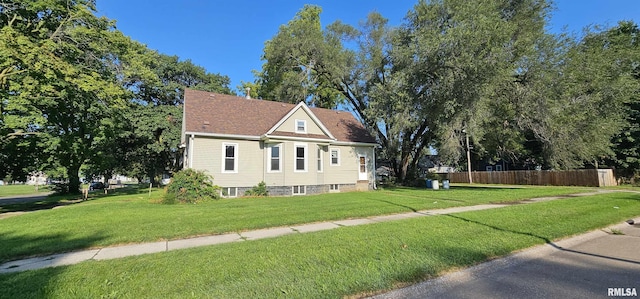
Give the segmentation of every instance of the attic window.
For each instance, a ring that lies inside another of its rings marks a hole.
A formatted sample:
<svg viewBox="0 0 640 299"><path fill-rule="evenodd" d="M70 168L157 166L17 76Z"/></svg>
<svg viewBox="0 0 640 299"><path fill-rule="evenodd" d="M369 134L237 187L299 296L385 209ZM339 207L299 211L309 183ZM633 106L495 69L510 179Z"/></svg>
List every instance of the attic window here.
<svg viewBox="0 0 640 299"><path fill-rule="evenodd" d="M295 131L297 133L307 133L306 120L296 120L295 122L296 126Z"/></svg>

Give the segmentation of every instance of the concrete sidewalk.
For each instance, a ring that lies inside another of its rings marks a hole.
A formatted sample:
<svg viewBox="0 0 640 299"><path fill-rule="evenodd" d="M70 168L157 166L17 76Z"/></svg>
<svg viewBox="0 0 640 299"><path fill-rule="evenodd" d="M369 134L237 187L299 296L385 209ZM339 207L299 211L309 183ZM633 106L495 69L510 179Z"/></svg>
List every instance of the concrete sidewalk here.
<svg viewBox="0 0 640 299"><path fill-rule="evenodd" d="M159 252L227 243L246 241L277 237L291 234L312 232L333 229L345 226L352 226L399 220L418 217L423 217L499 208L515 204L489 204L412 212L398 214L375 216L364 218L330 221L283 227L279 227L219 235L137 244L79 251L13 261L0 265L0 273L8 273L74 264L89 260L106 260ZM603 190L595 192L571 195L569 196L549 197L524 200L517 204L525 204L558 199L572 197L593 195L611 191Z"/></svg>
<svg viewBox="0 0 640 299"><path fill-rule="evenodd" d="M459 207L437 210L431 210L388 215L376 216L365 218L331 221L284 227L279 227L218 235L166 241L119 246L65 253L8 262L0 266L0 273L8 273L74 264L89 260L105 260L152 253L188 248L207 246L226 243L246 241L277 237L291 234L312 232L332 229L347 226L352 226L399 220L417 217L423 217L437 215L458 213L468 211L474 211L504 207L505 205L498 204L492 205L483 205Z"/></svg>

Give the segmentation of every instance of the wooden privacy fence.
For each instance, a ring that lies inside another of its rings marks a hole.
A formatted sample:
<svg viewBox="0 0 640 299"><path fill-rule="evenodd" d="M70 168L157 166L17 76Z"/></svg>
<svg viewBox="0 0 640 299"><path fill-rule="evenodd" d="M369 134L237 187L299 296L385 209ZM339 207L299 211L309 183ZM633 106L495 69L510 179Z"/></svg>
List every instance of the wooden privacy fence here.
<svg viewBox="0 0 640 299"><path fill-rule="evenodd" d="M541 170L509 171L471 172L473 183L488 184L532 185L578 186L591 186L595 187L612 186L616 186L617 184L611 169L588 169L584 170L552 171ZM468 183L468 172L457 172L451 173L440 174L444 177L448 177L451 183Z"/></svg>

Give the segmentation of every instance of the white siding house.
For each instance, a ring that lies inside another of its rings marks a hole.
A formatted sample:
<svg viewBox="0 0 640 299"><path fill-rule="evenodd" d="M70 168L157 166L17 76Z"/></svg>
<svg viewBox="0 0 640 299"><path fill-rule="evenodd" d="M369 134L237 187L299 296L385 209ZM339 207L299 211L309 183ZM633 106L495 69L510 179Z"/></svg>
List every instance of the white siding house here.
<svg viewBox="0 0 640 299"><path fill-rule="evenodd" d="M214 184L221 186L226 196L241 196L246 191L261 182L265 182L271 195L292 195L372 189L374 182L375 141L350 112L308 107L305 103L291 104L232 96L187 89L185 93L182 138L185 149L185 167L206 171L214 177Z"/></svg>

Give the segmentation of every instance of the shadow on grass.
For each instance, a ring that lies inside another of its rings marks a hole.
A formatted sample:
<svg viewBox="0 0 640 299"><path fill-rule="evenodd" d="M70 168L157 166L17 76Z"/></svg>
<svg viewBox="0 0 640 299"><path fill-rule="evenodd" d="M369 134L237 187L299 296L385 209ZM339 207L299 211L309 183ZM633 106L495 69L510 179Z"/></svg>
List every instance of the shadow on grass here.
<svg viewBox="0 0 640 299"><path fill-rule="evenodd" d="M48 196L44 196L34 195L33 197L17 196L15 198L5 197L0 203L0 220L2 214L18 212L28 212L41 210L52 209L60 206L64 206L74 204L79 204L84 202L82 195L75 194L65 195L59 195L53 194ZM90 191L87 200L93 200L113 196L143 194L148 192L148 187L140 186L136 185L113 189L109 189L105 194L103 190Z"/></svg>
<svg viewBox="0 0 640 299"><path fill-rule="evenodd" d="M7 298L49 298L52 287L54 290L57 279L64 273L64 267L57 267L55 268L49 268L37 271L30 271L4 274L0 274L0 287L3 291L0 294L0 299Z"/></svg>
<svg viewBox="0 0 640 299"><path fill-rule="evenodd" d="M545 243L551 246L556 249L567 252L583 255L601 258L640 265L640 262L608 256L574 250L562 247L556 244L548 238L534 234L529 232L525 232L499 227L474 220L469 219L451 214L446 214L445 216L456 219L487 227L496 230L520 235L533 237L541 240Z"/></svg>
<svg viewBox="0 0 640 299"><path fill-rule="evenodd" d="M528 186L503 186L481 185L476 185L470 186L464 185L466 186L450 186L450 190L463 190L470 191L468 190L479 191L484 191L507 190L518 190L526 188ZM402 192L423 191L427 191L446 192L446 189L433 190L422 186L418 187L402 186L386 186L381 190L387 191Z"/></svg>
<svg viewBox="0 0 640 299"><path fill-rule="evenodd" d="M19 232L11 232L11 233L0 235L0 270L11 271L19 271L8 273L0 273L0 298L46 298L50 296L50 291L55 288L60 275L64 272L66 267L61 266L34 271L20 271L20 266L16 265L7 266L7 262L28 258L66 252L80 248L90 248L105 237L101 234L96 234L89 237L75 237L69 234L54 234L43 236L26 237Z"/></svg>
<svg viewBox="0 0 640 299"><path fill-rule="evenodd" d="M372 199L370 200L386 203L392 205L393 205L408 209L409 210L414 212L418 212L418 210L412 207L405 205L389 201L385 200L377 199Z"/></svg>
<svg viewBox="0 0 640 299"><path fill-rule="evenodd" d="M105 239L105 233L96 233L89 236L78 237L71 234L64 234L60 233L44 235L26 236L22 233L18 231L13 231L0 235L0 263L4 263L15 260L61 253L90 248L94 246L100 241Z"/></svg>

